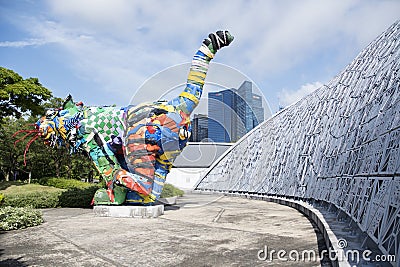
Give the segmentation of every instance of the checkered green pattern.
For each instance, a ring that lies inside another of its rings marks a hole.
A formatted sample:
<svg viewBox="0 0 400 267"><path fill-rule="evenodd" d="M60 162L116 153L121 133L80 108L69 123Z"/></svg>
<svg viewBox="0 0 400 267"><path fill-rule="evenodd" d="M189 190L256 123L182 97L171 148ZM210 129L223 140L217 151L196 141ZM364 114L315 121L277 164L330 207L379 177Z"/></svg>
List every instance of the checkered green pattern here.
<svg viewBox="0 0 400 267"><path fill-rule="evenodd" d="M111 135L118 135L122 136L124 130L124 126L122 122L123 110L117 109L110 107L91 107L87 114L87 119L84 120L85 126L88 130L93 129L97 130L103 137L106 142L107 142L111 139Z"/></svg>

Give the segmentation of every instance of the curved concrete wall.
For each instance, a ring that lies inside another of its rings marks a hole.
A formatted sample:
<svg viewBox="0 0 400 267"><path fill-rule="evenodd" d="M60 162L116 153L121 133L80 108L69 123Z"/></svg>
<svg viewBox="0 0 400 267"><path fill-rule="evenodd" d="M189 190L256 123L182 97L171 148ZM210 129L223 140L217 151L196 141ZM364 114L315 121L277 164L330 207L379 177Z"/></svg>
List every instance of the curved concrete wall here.
<svg viewBox="0 0 400 267"><path fill-rule="evenodd" d="M332 204L352 218L363 231L367 233L384 253L400 256L400 84L400 21L398 21L360 53L354 61L342 72L328 83L300 101L277 114L249 133L223 155L210 169L197 185L196 189L224 192L244 192L283 197L321 200Z"/></svg>

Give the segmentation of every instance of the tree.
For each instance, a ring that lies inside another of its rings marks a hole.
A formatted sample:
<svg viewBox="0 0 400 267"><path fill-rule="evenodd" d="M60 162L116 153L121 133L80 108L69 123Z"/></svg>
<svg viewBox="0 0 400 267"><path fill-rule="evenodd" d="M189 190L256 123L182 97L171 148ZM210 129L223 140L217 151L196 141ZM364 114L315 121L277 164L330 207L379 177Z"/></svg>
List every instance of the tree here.
<svg viewBox="0 0 400 267"><path fill-rule="evenodd" d="M33 128L33 124L38 118L31 117L26 120L23 118L17 119L9 117L4 119L4 123L0 125L0 180L12 180L15 178L19 180L27 180L30 174L33 179L39 179L43 177L62 177L74 179L88 179L91 173L95 172L94 166L89 157L82 154L75 154L71 155L66 147L56 148L51 148L44 144L40 138L32 143L26 155L26 167L24 164L24 152L27 145L35 133L27 136L15 145L13 144L27 133L21 133L13 137L14 133L22 129L29 129ZM51 98L49 102L58 104L60 99Z"/></svg>
<svg viewBox="0 0 400 267"><path fill-rule="evenodd" d="M13 133L22 128L26 123L24 119L20 119L4 118L4 123L2 126L0 123L0 178L4 178L7 182L10 179L12 179L18 169L19 162L18 161L19 158L23 157L24 149L21 143L17 144L14 148L14 143L17 139L12 137Z"/></svg>
<svg viewBox="0 0 400 267"><path fill-rule="evenodd" d="M42 86L37 78L32 78L24 79L19 75L13 71L2 67L0 67L0 119L9 116L13 116L19 119L25 112L30 112L32 116L43 114L44 110L42 103L50 98L52 94L50 90Z"/></svg>
<svg viewBox="0 0 400 267"><path fill-rule="evenodd" d="M23 138L27 132L23 132L14 137L13 134L20 130L34 129L32 124L38 119L38 115L44 115L45 108L57 108L62 106L63 99L51 96L52 94L50 90L42 86L37 78L32 78L24 79L18 74L11 70L0 67L0 179L10 180L14 178L19 179L25 179L32 174L32 178L38 178L51 176L75 178L87 178L90 172L93 172L93 167L89 159L81 155L70 155L66 148L57 149L53 149L44 145L39 138L32 143L26 155L26 167L24 164L24 150L35 133L30 134ZM22 138L21 142L14 144L19 138Z"/></svg>

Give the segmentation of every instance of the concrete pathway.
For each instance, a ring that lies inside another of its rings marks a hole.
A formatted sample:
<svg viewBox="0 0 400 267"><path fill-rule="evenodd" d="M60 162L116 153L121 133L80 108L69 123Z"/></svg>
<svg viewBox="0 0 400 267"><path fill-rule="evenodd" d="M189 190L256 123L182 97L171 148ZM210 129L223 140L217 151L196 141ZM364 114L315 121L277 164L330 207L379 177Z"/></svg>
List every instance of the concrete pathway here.
<svg viewBox="0 0 400 267"><path fill-rule="evenodd" d="M290 260L288 254L292 250L298 251L300 256L303 250L315 251L317 256L320 249L317 232L308 219L294 209L273 203L214 195L189 194L179 200L178 206L166 207L165 214L155 219L95 217L91 209L49 209L43 210L45 221L42 225L26 229L0 233L0 266L321 266L319 260ZM269 256L272 251L284 250L288 253L280 261L277 257L277 253L272 253L275 258L272 262L266 257L264 251L267 246ZM322 266L330 266L331 264L323 262ZM293 251L291 256L296 258L297 254Z"/></svg>

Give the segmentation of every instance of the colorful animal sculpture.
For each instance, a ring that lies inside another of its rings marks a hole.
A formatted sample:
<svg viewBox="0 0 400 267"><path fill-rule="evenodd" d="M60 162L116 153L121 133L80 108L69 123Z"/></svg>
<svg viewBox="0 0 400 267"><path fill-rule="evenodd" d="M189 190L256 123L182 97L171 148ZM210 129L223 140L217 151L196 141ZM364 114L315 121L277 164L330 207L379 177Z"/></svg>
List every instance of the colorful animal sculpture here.
<svg viewBox="0 0 400 267"><path fill-rule="evenodd" d="M45 143L51 146L68 146L72 152L86 151L106 183L107 188L99 189L94 196L94 204L119 205L125 203L132 203L150 205L159 198L173 162L187 144L191 132L190 115L199 103L209 64L218 50L232 42L233 36L227 31L218 31L211 34L205 39L193 58L185 89L179 96L167 102L157 102L119 108L105 106L99 107L85 106L81 103L74 103L70 94L66 99L62 108L49 110L36 124L38 135L42 137Z"/></svg>

